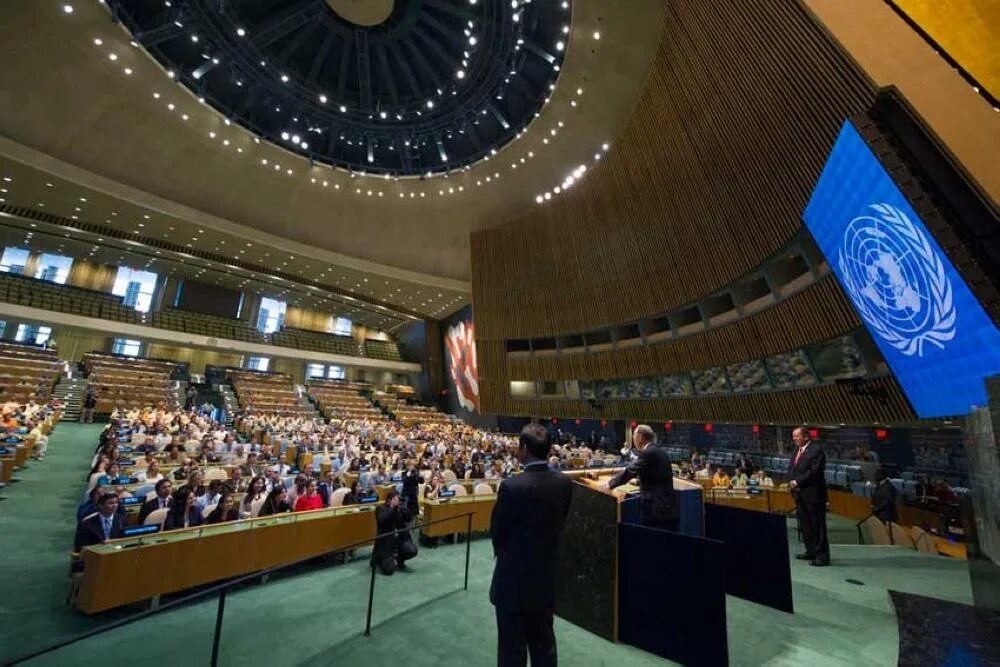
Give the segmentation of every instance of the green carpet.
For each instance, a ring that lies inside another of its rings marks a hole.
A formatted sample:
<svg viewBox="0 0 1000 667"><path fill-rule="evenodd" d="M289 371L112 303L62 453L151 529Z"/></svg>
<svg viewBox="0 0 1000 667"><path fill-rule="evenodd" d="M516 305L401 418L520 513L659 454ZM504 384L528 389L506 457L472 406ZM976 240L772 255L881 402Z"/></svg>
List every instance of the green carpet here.
<svg viewBox="0 0 1000 667"><path fill-rule="evenodd" d="M495 665L495 629L493 611L486 597L493 564L487 539L472 543L469 591L462 591L465 545L444 545L436 549L422 549L410 572L377 578L372 637L363 637L369 579L364 550L347 566L312 566L228 594L219 664L244 666L341 663L371 665ZM834 568L813 568L794 560L793 579L796 614L789 615L731 597L728 601L729 654L733 665L895 665L897 646L896 621L886 591L890 588L969 604L971 597L965 563L894 547L868 547L834 544ZM5 574L0 583L0 659L119 618L135 609L87 618L63 606L67 567L65 553L72 538L72 521L98 427L62 423L51 440L49 457L17 475L22 480L5 490L0 515ZM103 665L140 662L145 665L180 659L198 665L208 663L217 602L213 599L175 609L52 653L28 665ZM566 665L660 665L664 661L633 648L610 643L557 618L560 661ZM831 517L831 527L848 543L853 524ZM865 585L846 582L852 577Z"/></svg>

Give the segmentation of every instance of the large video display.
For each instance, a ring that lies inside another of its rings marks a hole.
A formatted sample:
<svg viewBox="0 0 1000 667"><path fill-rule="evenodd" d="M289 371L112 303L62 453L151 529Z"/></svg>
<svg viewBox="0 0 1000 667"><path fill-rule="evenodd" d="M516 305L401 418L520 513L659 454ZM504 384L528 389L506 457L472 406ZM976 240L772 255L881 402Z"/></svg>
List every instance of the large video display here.
<svg viewBox="0 0 1000 667"><path fill-rule="evenodd" d="M920 418L962 415L986 403L985 377L1000 372L1000 333L943 251L851 122L844 124L804 213L803 219Z"/></svg>

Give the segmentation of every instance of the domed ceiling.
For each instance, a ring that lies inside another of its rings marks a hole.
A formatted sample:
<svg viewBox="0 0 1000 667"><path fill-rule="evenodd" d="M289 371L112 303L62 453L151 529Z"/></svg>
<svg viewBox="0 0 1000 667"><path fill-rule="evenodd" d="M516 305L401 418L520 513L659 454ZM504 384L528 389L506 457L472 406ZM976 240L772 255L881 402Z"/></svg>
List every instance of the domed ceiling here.
<svg viewBox="0 0 1000 667"><path fill-rule="evenodd" d="M428 176L466 167L496 152L526 129L554 89L570 34L571 4L564 0L206 0L108 0L114 16L126 26L135 40L180 82L227 117L261 137L318 162L364 173L395 176Z"/></svg>

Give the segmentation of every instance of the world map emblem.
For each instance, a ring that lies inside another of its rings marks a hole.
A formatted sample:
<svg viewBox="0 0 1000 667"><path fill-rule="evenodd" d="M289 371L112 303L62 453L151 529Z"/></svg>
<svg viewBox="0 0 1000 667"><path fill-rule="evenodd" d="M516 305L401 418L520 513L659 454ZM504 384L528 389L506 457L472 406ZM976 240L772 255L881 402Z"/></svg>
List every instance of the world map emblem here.
<svg viewBox="0 0 1000 667"><path fill-rule="evenodd" d="M942 349L956 336L957 310L954 302L952 285L939 255L934 250L924 232L916 226L901 209L885 203L876 203L869 206L872 212L854 218L844 232L838 258L838 266L845 288L857 311L873 333L904 355L923 357L926 343Z"/></svg>

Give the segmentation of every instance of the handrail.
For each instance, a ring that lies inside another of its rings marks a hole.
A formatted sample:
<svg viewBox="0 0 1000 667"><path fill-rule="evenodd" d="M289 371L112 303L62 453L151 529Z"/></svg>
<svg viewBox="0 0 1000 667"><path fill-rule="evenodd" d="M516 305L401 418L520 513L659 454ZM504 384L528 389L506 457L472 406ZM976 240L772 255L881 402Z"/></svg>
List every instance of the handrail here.
<svg viewBox="0 0 1000 667"><path fill-rule="evenodd" d="M466 543L465 589L468 589L468 560L470 553L471 521L474 511L449 517L412 525L405 528L393 530L321 553L247 574L210 587L137 614L73 636L44 647L3 662L1 667L10 667L49 653L67 646L153 616L197 599L216 593L220 594L216 623L211 662L213 666L217 664L219 642L221 631L226 592L237 585L316 559L372 543L380 538L393 536L419 528L444 522L457 520L463 517L467 518ZM365 636L369 635L371 627L371 604L373 597L376 564L372 563L372 581L369 598Z"/></svg>

